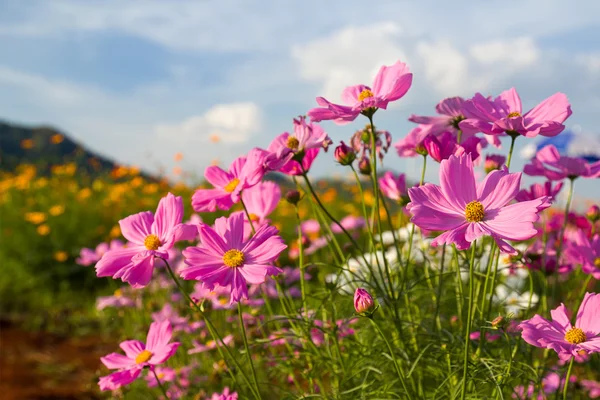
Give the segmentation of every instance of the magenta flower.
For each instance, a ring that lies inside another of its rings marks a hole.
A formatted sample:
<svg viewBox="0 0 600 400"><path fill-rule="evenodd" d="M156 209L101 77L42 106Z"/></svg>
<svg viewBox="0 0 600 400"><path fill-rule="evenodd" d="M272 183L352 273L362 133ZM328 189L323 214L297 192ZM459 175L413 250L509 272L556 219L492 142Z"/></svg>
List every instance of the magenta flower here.
<svg viewBox="0 0 600 400"><path fill-rule="evenodd" d="M566 95L559 93L554 94L526 113L522 115L522 107L520 98L515 89L513 88L501 93L496 99L486 98L478 92L471 100L464 101L463 112L467 118L459 123L459 128L468 133L484 132L484 134L497 135L507 133L512 133L530 137L540 135L549 137L558 135L566 127L562 124L572 113L570 105Z"/></svg>
<svg viewBox="0 0 600 400"><path fill-rule="evenodd" d="M476 185L471 155L463 155L459 157L452 156L447 160L442 161L440 167L440 186L429 184L409 189L411 203L406 207L413 215L411 222L423 229L438 231L446 231L432 241L433 246L443 243L455 243L460 250L470 248L470 243L482 236L489 235L494 239L502 251L512 254L518 253L506 240L526 240L536 235L537 231L532 223L538 220L538 212L550 205L545 196L531 201L508 205L515 197L519 189L521 173L511 173L505 168L491 172L480 184Z"/></svg>
<svg viewBox="0 0 600 400"><path fill-rule="evenodd" d="M97 298L96 303L96 309L100 311L108 307L123 308L136 306L134 300L124 295L123 292L128 287L124 287L124 288L116 290L112 296L101 296Z"/></svg>
<svg viewBox="0 0 600 400"><path fill-rule="evenodd" d="M550 180L561 180L565 178L573 179L579 177L592 178L596 178L600 177L600 160L593 163L588 163L585 159L573 157L561 156L555 146L551 145L547 145L538 151L536 155L529 164L525 165L523 172L528 175L535 176L544 176Z"/></svg>
<svg viewBox="0 0 600 400"><path fill-rule="evenodd" d="M518 202L533 200L539 198L543 196L547 196L551 202L554 202L564 183L560 182L553 186L551 181L546 181L543 185L537 183L530 186L529 190L524 189L519 192L515 198Z"/></svg>
<svg viewBox="0 0 600 400"><path fill-rule="evenodd" d="M585 233L581 230L577 230L570 238L567 245L566 255L573 263L582 265L582 271L587 274L591 274L596 280L600 280L600 234L595 234L591 241L590 241Z"/></svg>
<svg viewBox="0 0 600 400"><path fill-rule="evenodd" d="M267 224L269 221L267 218L276 208L281 198L281 191L279 187L275 182L266 181L246 190L242 194L242 199L247 208L251 220L256 230L263 225ZM244 213L245 222L248 231L251 231L249 223Z"/></svg>
<svg viewBox="0 0 600 400"><path fill-rule="evenodd" d="M441 116L430 116L432 117L412 115L409 117L409 121L423 125L427 133L437 136L443 132L448 131L457 134L459 129L458 126L459 122L465 119L465 118L462 112L462 107L465 100L460 97L453 97L451 98L446 98L436 105L436 112Z"/></svg>
<svg viewBox="0 0 600 400"><path fill-rule="evenodd" d="M351 215L348 215L341 220L340 223L341 226L348 231L360 229L365 227L366 223L364 218ZM338 233L338 234L343 232L342 228L336 223L331 223L331 229L333 233Z"/></svg>
<svg viewBox="0 0 600 400"><path fill-rule="evenodd" d="M374 301L372 297L368 291L362 288L357 288L354 295L354 305L355 311L359 314L368 312L373 311L375 305Z"/></svg>
<svg viewBox="0 0 600 400"><path fill-rule="evenodd" d="M233 392L227 387L225 387L222 393L213 393L211 397L206 399L209 400L238 400L238 396L237 392Z"/></svg>
<svg viewBox="0 0 600 400"><path fill-rule="evenodd" d="M588 391L588 395L590 399L593 399L600 398L600 382L596 381L588 380L582 380L580 383L583 388Z"/></svg>
<svg viewBox="0 0 600 400"><path fill-rule="evenodd" d="M426 127L420 125L417 127L412 129L406 136L395 143L394 145L400 157L415 157L419 155L427 155L426 150L424 144L424 140L430 135Z"/></svg>
<svg viewBox="0 0 600 400"><path fill-rule="evenodd" d="M108 243L101 243L97 245L95 249L85 248L81 249L80 253L80 257L76 259L76 263L83 266L88 266L95 263L100 260L105 253L110 250L114 250L122 248L125 245L119 240L115 239Z"/></svg>
<svg viewBox="0 0 600 400"><path fill-rule="evenodd" d="M437 162L441 162L442 160L447 159L452 155L459 156L465 153L465 149L456 143L456 140L450 132L444 132L438 137L431 135L426 136L423 141L423 145L427 151L428 155ZM473 157L474 160L477 157Z"/></svg>
<svg viewBox="0 0 600 400"><path fill-rule="evenodd" d="M403 201L407 201L408 197L405 174L399 174L396 178L393 173L388 170L383 176L379 178L379 185L380 189L384 196L385 196L392 200L399 202Z"/></svg>
<svg viewBox="0 0 600 400"><path fill-rule="evenodd" d="M247 283L254 284L259 284L264 282L267 275L275 275L282 271L271 264L286 247L275 227L263 225L249 241L243 241L244 225L243 215L238 214L228 217L222 217L216 220L214 229L205 224L198 226L202 247L188 247L183 252L185 263L190 267L183 269L180 273L182 278L201 280L208 289L212 290L216 286L228 286L230 291L230 304L237 302L242 298L248 298Z"/></svg>
<svg viewBox="0 0 600 400"><path fill-rule="evenodd" d="M295 146L296 142L289 133L285 132L273 139L266 152L271 154L271 163L274 169L285 174L294 176L303 174L309 171L314 160L320 151L320 147L305 148L303 151L295 152L288 148L288 144ZM316 124L309 124L316 126Z"/></svg>
<svg viewBox="0 0 600 400"><path fill-rule="evenodd" d="M579 353L595 353L600 352L600 294L586 293L577 314L575 326L571 326L568 311L563 304L551 311L552 321L547 320L536 314L532 319L524 321L519 325L522 329L522 336L525 341L533 346L555 350L561 360L567 361Z"/></svg>
<svg viewBox="0 0 600 400"><path fill-rule="evenodd" d="M165 367L156 367L155 369L156 375L160 381L161 384L164 384L166 382L174 382L177 376L176 372L173 368ZM153 388L158 386L158 383L154 373L148 373L145 379L149 388Z"/></svg>
<svg viewBox="0 0 600 400"><path fill-rule="evenodd" d="M196 235L196 230L194 226L181 223L184 211L182 199L170 193L165 197L161 199L155 215L148 211L132 215L118 222L123 235L129 242L126 247L106 252L97 264L95 268L98 277L111 276L115 279L120 278L135 288L144 287L151 281L155 257L169 259L168 251L173 248L175 242L182 240L192 240Z"/></svg>
<svg viewBox="0 0 600 400"><path fill-rule="evenodd" d="M196 190L192 197L192 205L195 211L200 212L213 212L218 209L223 210L229 210L232 206L239 201L242 190L253 186L259 183L264 175L265 171L264 165L266 155L264 150L256 148L251 150L247 156L240 157L233 161L227 172L217 166L210 166L206 168L204 175L207 181L213 185L214 189L200 189Z"/></svg>
<svg viewBox="0 0 600 400"><path fill-rule="evenodd" d="M147 337L146 344L136 340L128 340L121 343L120 347L126 354L113 353L101 358L102 363L109 369L117 369L118 371L106 376L100 377L99 384L101 390L115 390L122 386L130 384L137 378L144 367L154 368L155 366L163 363L175 353L180 343L176 342L170 343L172 333L171 324L167 321L160 323L155 322L150 325Z"/></svg>
<svg viewBox="0 0 600 400"><path fill-rule="evenodd" d="M342 105L334 104L322 97L317 97L317 102L321 107L313 108L307 113L311 120L315 122L326 120L332 120L338 124L345 124L352 121L360 114L368 110L386 109L389 102L397 100L404 96L409 89L412 83L412 73L410 73L407 65L399 61L391 66L382 66L374 80L372 88L364 85L358 85L347 87L342 93L342 100L348 105Z"/></svg>
<svg viewBox="0 0 600 400"><path fill-rule="evenodd" d="M484 170L488 173L494 170L498 170L499 169L505 164L506 158L505 156L501 155L493 154L489 154L491 155L486 155L486 158L484 164ZM542 196L538 196L536 197L540 197Z"/></svg>
<svg viewBox="0 0 600 400"><path fill-rule="evenodd" d="M219 340L218 344L214 340L210 340L205 343L207 344L202 344L195 340L194 340L192 349L188 350L188 354L195 354L204 352L212 350L222 346L221 342ZM234 335L228 335L223 338L223 344L226 346L234 342Z"/></svg>

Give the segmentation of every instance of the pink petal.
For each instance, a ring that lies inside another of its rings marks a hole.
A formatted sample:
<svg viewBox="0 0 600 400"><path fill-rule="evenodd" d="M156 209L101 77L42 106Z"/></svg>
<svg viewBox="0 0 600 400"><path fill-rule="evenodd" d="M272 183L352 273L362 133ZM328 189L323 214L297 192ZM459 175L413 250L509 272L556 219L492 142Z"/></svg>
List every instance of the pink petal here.
<svg viewBox="0 0 600 400"><path fill-rule="evenodd" d="M503 166L503 169L490 172L482 182L477 186L477 196L484 208L484 210L503 207L516 197L520 187L521 173L508 173L508 169Z"/></svg>
<svg viewBox="0 0 600 400"><path fill-rule="evenodd" d="M536 235L537 231L533 225L533 222L537 221L539 217L538 214L540 206L545 203L545 197L543 198L514 204L495 210L486 210L485 218L482 223L485 224L489 231L504 239L513 240L526 240Z"/></svg>
<svg viewBox="0 0 600 400"><path fill-rule="evenodd" d="M168 344L171 339L172 335L172 328L171 324L168 320L160 322L153 322L150 326L147 336L146 345L147 350L153 353L160 351Z"/></svg>
<svg viewBox="0 0 600 400"><path fill-rule="evenodd" d="M241 249L242 247L244 235L244 213L233 213L227 220L227 228L223 235L225 242L225 248L230 249Z"/></svg>
<svg viewBox="0 0 600 400"><path fill-rule="evenodd" d="M557 308L551 311L552 320L552 324L558 329L565 332L572 328L572 327L567 311L566 307L562 303Z"/></svg>
<svg viewBox="0 0 600 400"><path fill-rule="evenodd" d="M260 284L264 283L267 271L264 265L254 264L244 264L243 266L238 268L238 272L243 276L246 281L251 284Z"/></svg>
<svg viewBox="0 0 600 400"><path fill-rule="evenodd" d="M221 210L228 210L232 207L233 203L231 194L219 188L219 189L197 189L192 196L192 206L195 211L200 212L213 212L217 210L217 208Z"/></svg>
<svg viewBox="0 0 600 400"><path fill-rule="evenodd" d="M133 246L131 247L123 248L109 251L105 253L95 266L97 276L99 277L114 276L118 271L131 263L133 257L137 254L146 250L145 247L139 246Z"/></svg>
<svg viewBox="0 0 600 400"><path fill-rule="evenodd" d="M455 210L465 210L466 205L477 198L477 194L472 161L470 154L459 156L450 156L448 160L443 160L440 165L440 182L441 190L447 200L455 206Z"/></svg>
<svg viewBox="0 0 600 400"><path fill-rule="evenodd" d="M444 194L438 186L428 183L425 185L411 188L407 191L411 200L410 207L414 207L416 205L421 205L455 217L461 217L464 223L465 217L465 208L457 206L457 205L447 199Z"/></svg>
<svg viewBox="0 0 600 400"><path fill-rule="evenodd" d="M387 102L396 100L404 96L411 86L412 82L412 75L409 70L408 66L404 63L398 61L391 66L382 66L374 79L373 88L373 92L375 96L381 98Z"/></svg>
<svg viewBox="0 0 600 400"><path fill-rule="evenodd" d="M343 91L341 97L343 102L350 106L354 106L358 103L361 103L358 99L359 94L365 89L369 89L367 86L360 84L362 85L357 85L346 87Z"/></svg>
<svg viewBox="0 0 600 400"><path fill-rule="evenodd" d="M132 368L122 371L118 371L106 376L99 378L99 384L100 390L105 391L109 390L113 391L121 387L129 384L133 382L139 376L141 372L141 368Z"/></svg>
<svg viewBox="0 0 600 400"><path fill-rule="evenodd" d="M503 92L499 95L499 100L504 101L509 112L515 112L522 113L522 107L521 100L515 88L515 87Z"/></svg>
<svg viewBox="0 0 600 400"><path fill-rule="evenodd" d="M100 358L101 362L109 369L120 369L129 367L135 364L135 360L128 357L124 355L117 353L112 353Z"/></svg>
<svg viewBox="0 0 600 400"><path fill-rule="evenodd" d="M566 95L562 93L556 93L543 101L523 116L527 120L529 124L536 122L550 121L562 124L572 113L569 101Z"/></svg>
<svg viewBox="0 0 600 400"><path fill-rule="evenodd" d="M129 241L136 244L143 244L146 237L152 233L151 228L154 221L154 217L152 213L148 211L144 212L141 212L127 217L119 221L120 228L123 236Z"/></svg>
<svg viewBox="0 0 600 400"><path fill-rule="evenodd" d="M229 184L233 177L228 173L219 167L217 166L210 166L205 169L204 178L216 188L222 188Z"/></svg>
<svg viewBox="0 0 600 400"><path fill-rule="evenodd" d="M173 233L173 229L182 222L184 210L182 197L178 196L177 197L168 192L167 196L161 199L154 217L154 221L150 230L159 237L162 243L168 242L172 244L174 242Z"/></svg>
<svg viewBox="0 0 600 400"><path fill-rule="evenodd" d="M465 238L467 242L472 242L484 235L489 235L490 233L485 226L485 225L478 223L469 223L466 230L465 234Z"/></svg>
<svg viewBox="0 0 600 400"><path fill-rule="evenodd" d="M145 345L141 341L135 340L128 340L124 341L119 345L129 359L133 360L145 349Z"/></svg>
<svg viewBox="0 0 600 400"><path fill-rule="evenodd" d="M200 241L204 247L212 252L216 255L220 255L221 256L230 249L225 243L220 235L214 230L209 226L205 224L201 224L199 228Z"/></svg>
<svg viewBox="0 0 600 400"><path fill-rule="evenodd" d="M459 250L464 250L469 248L470 244L465 238L466 230L469 223L465 223L465 224L443 233L437 237L432 241L432 246L437 246L444 243L451 244L455 244Z"/></svg>
<svg viewBox="0 0 600 400"><path fill-rule="evenodd" d="M128 282L133 288L140 288L146 286L151 280L154 268L154 251L146 251L135 255L132 259L132 265L123 270L119 273L115 274L115 277L120 277L124 282Z"/></svg>
<svg viewBox="0 0 600 400"><path fill-rule="evenodd" d="M597 336L600 335L600 294L590 293L586 293L577 313L576 326L584 331L590 339L589 335Z"/></svg>
<svg viewBox="0 0 600 400"><path fill-rule="evenodd" d="M250 263L271 263L287 246L277 234L278 230L271 226L265 225L258 229L255 235L247 242L242 250L246 257L246 261Z"/></svg>
<svg viewBox="0 0 600 400"><path fill-rule="evenodd" d="M544 163L554 164L559 162L561 158L560 154L557 149L554 145L547 145L541 149L537 152L535 158L541 162Z"/></svg>
<svg viewBox="0 0 600 400"><path fill-rule="evenodd" d="M162 364L172 356L173 356L180 345L180 342L174 342L161 347L160 349L153 353L153 355L148 361L149 364L154 365Z"/></svg>

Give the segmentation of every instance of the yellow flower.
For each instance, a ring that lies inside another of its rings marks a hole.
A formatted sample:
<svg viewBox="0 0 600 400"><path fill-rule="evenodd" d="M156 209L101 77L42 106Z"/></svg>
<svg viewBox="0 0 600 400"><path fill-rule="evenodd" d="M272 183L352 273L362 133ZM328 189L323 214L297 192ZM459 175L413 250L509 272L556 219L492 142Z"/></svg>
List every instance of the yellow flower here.
<svg viewBox="0 0 600 400"><path fill-rule="evenodd" d="M46 214L42 212L27 212L25 215L25 220L29 222L37 225L43 223L47 218Z"/></svg>
<svg viewBox="0 0 600 400"><path fill-rule="evenodd" d="M50 228L48 225L44 224L41 225L37 227L37 231L40 236L47 236L50 232Z"/></svg>
<svg viewBox="0 0 600 400"><path fill-rule="evenodd" d="M50 142L53 144L59 144L63 142L64 140L64 136L60 134L56 134L52 136L51 135Z"/></svg>
<svg viewBox="0 0 600 400"><path fill-rule="evenodd" d="M82 201L83 201L90 197L92 192L90 188L84 188L80 190L77 195L77 200L81 202Z"/></svg>
<svg viewBox="0 0 600 400"><path fill-rule="evenodd" d="M68 253L64 251L58 251L54 253L54 259L59 262L63 262L67 260L68 258Z"/></svg>
<svg viewBox="0 0 600 400"><path fill-rule="evenodd" d="M121 235L121 231L119 226L117 225L115 225L111 230L109 234L110 237L112 238L116 238L120 236Z"/></svg>
<svg viewBox="0 0 600 400"><path fill-rule="evenodd" d="M33 148L35 143L33 139L23 139L20 144L21 148L25 149L29 149Z"/></svg>
<svg viewBox="0 0 600 400"><path fill-rule="evenodd" d="M53 216L57 216L62 214L63 212L64 214L65 207L62 205L53 205L49 210L49 214Z"/></svg>

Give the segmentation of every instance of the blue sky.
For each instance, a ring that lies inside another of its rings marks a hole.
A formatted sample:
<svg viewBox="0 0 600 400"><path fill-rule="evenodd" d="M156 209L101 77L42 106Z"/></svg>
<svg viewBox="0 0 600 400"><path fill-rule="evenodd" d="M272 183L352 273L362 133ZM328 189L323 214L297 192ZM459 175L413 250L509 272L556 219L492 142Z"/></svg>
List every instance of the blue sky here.
<svg viewBox="0 0 600 400"><path fill-rule="evenodd" d="M557 91L565 92L571 101L574 114L566 124L592 139L600 133L598 111L600 107L600 3L592 0L567 4L561 0L440 2L376 1L240 1L36 1L2 0L0 8L0 118L17 123L54 125L89 147L124 163L139 165L148 170L171 169L176 151L185 155L184 167L201 174L205 166L217 159L224 165L253 146L266 147L274 136L291 128L291 119L313 107L317 94L337 101L344 86L370 82L380 65L402 60L409 64L414 74L414 84L406 97L377 116L377 125L390 131L396 141L413 127L406 119L411 113L431 115L435 104L444 97L459 95L470 98L476 91L494 95L515 85L526 110ZM391 151L384 166L417 177L417 160L401 160ZM363 122L343 127L323 123L334 141L348 138ZM316 163L315 173L345 175L345 170L333 164L329 154ZM579 189L588 197L600 198L600 185L595 181ZM436 181L436 168L429 168L428 179ZM217 133L222 141L213 144L208 138ZM518 160L517 169L526 161Z"/></svg>

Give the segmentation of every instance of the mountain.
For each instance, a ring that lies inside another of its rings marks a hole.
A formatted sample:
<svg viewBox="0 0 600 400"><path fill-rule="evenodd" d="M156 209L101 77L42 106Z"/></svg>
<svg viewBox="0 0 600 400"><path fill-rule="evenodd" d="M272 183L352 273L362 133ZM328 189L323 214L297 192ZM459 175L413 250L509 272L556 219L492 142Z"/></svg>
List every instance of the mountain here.
<svg viewBox="0 0 600 400"><path fill-rule="evenodd" d="M14 171L19 164L27 163L36 165L40 173L49 172L52 166L68 163L76 163L78 171L85 172L91 175L103 174L111 171L118 166L115 162L89 150L71 139L68 135L53 128L45 126L29 127L12 124L0 121L0 170L7 171Z"/></svg>

